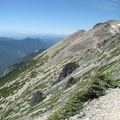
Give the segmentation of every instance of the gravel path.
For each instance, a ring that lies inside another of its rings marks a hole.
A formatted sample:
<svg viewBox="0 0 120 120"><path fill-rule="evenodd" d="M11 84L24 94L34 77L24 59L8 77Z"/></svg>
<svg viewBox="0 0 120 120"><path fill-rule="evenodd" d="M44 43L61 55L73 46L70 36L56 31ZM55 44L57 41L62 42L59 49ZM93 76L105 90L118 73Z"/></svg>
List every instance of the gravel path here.
<svg viewBox="0 0 120 120"><path fill-rule="evenodd" d="M92 101L88 104L86 106L84 109L83 113L84 113L83 117L82 117L79 115L74 116L69 119L70 120L120 120L120 88L115 88L117 89L110 89L108 90L106 95ZM78 117L80 116L81 118Z"/></svg>

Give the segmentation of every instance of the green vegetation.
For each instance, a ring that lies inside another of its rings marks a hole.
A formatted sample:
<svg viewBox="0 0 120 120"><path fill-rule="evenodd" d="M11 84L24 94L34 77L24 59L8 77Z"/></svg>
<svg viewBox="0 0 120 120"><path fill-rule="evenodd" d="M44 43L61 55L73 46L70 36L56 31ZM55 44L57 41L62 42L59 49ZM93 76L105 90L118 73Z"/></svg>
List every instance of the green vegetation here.
<svg viewBox="0 0 120 120"><path fill-rule="evenodd" d="M31 74L31 78L35 78L36 77L38 73L36 71L32 71Z"/></svg>
<svg viewBox="0 0 120 120"><path fill-rule="evenodd" d="M80 77L78 77L74 79L71 84L73 85L77 83L80 79Z"/></svg>
<svg viewBox="0 0 120 120"><path fill-rule="evenodd" d="M30 71L34 68L38 67L42 65L47 61L49 57L47 55L43 57L35 60L34 59L29 61L30 62L28 62L24 64L19 68L16 69L10 72L6 75L2 77L0 77L0 86L3 86L6 82L10 82L19 76L20 76L21 73L25 73L26 71ZM38 64L39 62L39 66Z"/></svg>
<svg viewBox="0 0 120 120"><path fill-rule="evenodd" d="M115 65L118 61L114 61L110 63L103 66L99 68L99 71L103 72L108 69Z"/></svg>
<svg viewBox="0 0 120 120"><path fill-rule="evenodd" d="M16 91L21 88L22 88L26 81L21 81L23 82L18 81L14 83L8 87L7 86L0 89L0 98L3 97L5 98L6 97L13 94L14 92L15 91Z"/></svg>
<svg viewBox="0 0 120 120"><path fill-rule="evenodd" d="M13 110L13 108L11 108L5 112L4 116L8 116Z"/></svg>
<svg viewBox="0 0 120 120"><path fill-rule="evenodd" d="M61 114L57 112L55 112L50 116L49 116L48 120L61 120L62 118Z"/></svg>
<svg viewBox="0 0 120 120"><path fill-rule="evenodd" d="M39 115L40 114L42 114L44 112L41 110L37 112L32 114L31 117L33 118Z"/></svg>
<svg viewBox="0 0 120 120"><path fill-rule="evenodd" d="M0 77L0 88L1 86L2 88L0 90L0 98L3 97L5 98L6 97L12 94L14 94L14 90L15 91L23 87L23 86L26 82L26 80L20 80L15 82L9 86L8 86L2 87L3 86L4 86L4 84L8 83L19 77L22 79L25 79L22 77L26 75L23 74L27 72L25 71L31 71L39 62L39 65L41 65L45 63L48 59L49 58L46 54L46 56L44 56L41 58L35 60L31 60L27 63L23 64L21 67L14 70L10 72L6 75L2 77ZM37 76L37 72L32 71L31 74L30 78L33 78Z"/></svg>
<svg viewBox="0 0 120 120"><path fill-rule="evenodd" d="M47 83L44 82L38 85L34 88L35 90L39 89L43 89L47 87Z"/></svg>
<svg viewBox="0 0 120 120"><path fill-rule="evenodd" d="M63 119L63 120L72 116L78 113L83 110L84 105L83 107L83 103L89 100L91 100L99 97L105 95L105 90L111 87L112 88L114 88L118 86L118 82L120 82L120 80L114 81L116 80L112 80L112 78L110 74L108 74L98 73L95 77L94 76L90 82L88 82L88 87L85 89L83 89L75 94L74 97L73 97L67 102L65 106L64 106L59 110L51 115L48 119L49 120L59 120Z"/></svg>

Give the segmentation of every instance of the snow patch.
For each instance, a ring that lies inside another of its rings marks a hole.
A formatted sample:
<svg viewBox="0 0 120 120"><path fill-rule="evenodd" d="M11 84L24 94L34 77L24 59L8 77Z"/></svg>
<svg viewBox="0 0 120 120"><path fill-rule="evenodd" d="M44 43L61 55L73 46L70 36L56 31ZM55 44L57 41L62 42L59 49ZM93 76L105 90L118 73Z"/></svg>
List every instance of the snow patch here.
<svg viewBox="0 0 120 120"><path fill-rule="evenodd" d="M34 54L35 53L39 51L40 50L35 50Z"/></svg>
<svg viewBox="0 0 120 120"><path fill-rule="evenodd" d="M116 27L112 25L113 29L114 28Z"/></svg>

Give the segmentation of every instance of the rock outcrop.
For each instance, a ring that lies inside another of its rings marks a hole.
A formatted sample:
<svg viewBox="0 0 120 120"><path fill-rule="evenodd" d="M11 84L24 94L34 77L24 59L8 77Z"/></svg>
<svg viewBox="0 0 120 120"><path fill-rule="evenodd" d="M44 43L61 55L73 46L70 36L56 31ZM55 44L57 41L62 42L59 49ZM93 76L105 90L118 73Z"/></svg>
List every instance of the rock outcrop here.
<svg viewBox="0 0 120 120"><path fill-rule="evenodd" d="M66 85L65 89L69 88L72 84L74 80L74 78L72 76L68 81Z"/></svg>
<svg viewBox="0 0 120 120"><path fill-rule="evenodd" d="M41 91L36 91L33 96L30 106L31 107L35 106L36 105L41 101L42 101L43 97L43 95Z"/></svg>
<svg viewBox="0 0 120 120"><path fill-rule="evenodd" d="M59 82L65 78L73 72L77 67L76 63L74 62L66 64L59 76L57 80L54 82L53 82L52 86L53 85Z"/></svg>

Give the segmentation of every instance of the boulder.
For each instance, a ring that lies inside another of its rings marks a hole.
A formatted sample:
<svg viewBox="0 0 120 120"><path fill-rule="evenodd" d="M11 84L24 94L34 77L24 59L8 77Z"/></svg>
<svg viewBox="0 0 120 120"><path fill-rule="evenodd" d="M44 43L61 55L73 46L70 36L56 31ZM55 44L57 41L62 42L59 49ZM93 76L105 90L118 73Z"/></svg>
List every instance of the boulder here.
<svg viewBox="0 0 120 120"><path fill-rule="evenodd" d="M59 76L57 80L54 82L53 82L52 86L53 85L59 82L65 78L73 72L77 67L76 63L74 62L66 64Z"/></svg>
<svg viewBox="0 0 120 120"><path fill-rule="evenodd" d="M43 100L43 95L41 91L36 91L33 96L31 102L30 107L32 107L36 105Z"/></svg>

